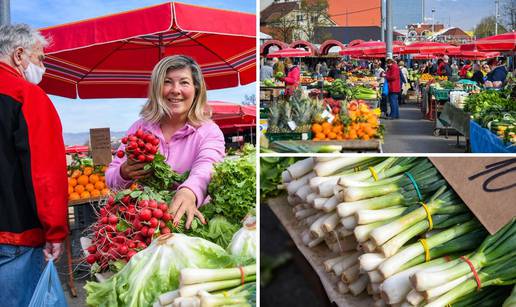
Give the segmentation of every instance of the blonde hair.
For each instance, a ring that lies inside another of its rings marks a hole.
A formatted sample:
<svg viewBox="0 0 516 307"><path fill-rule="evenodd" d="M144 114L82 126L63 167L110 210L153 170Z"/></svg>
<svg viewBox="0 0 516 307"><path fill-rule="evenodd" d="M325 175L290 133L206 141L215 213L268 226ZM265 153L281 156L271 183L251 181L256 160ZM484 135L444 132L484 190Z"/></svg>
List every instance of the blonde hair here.
<svg viewBox="0 0 516 307"><path fill-rule="evenodd" d="M205 83L200 66L191 58L183 55L174 55L162 59L153 69L150 81L148 98L140 113L141 117L145 120L154 124L159 123L164 117L171 117L172 114L162 94L164 82L167 74L171 71L180 69L189 68L191 72L195 90L195 96L187 115L187 121L194 126L198 126L209 119L212 114L206 109L207 103L207 93Z"/></svg>

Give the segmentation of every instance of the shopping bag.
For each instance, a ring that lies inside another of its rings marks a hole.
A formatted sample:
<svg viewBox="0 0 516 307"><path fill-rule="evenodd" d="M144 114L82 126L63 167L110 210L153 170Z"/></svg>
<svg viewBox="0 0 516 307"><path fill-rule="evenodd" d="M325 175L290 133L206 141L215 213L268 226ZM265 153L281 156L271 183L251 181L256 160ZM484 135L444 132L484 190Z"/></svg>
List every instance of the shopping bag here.
<svg viewBox="0 0 516 307"><path fill-rule="evenodd" d="M382 96L387 96L388 94L388 83L387 79L385 79L383 84L382 91Z"/></svg>
<svg viewBox="0 0 516 307"><path fill-rule="evenodd" d="M29 307L68 307L57 271L54 265L53 260L49 260L48 263L39 280L34 293L29 304Z"/></svg>

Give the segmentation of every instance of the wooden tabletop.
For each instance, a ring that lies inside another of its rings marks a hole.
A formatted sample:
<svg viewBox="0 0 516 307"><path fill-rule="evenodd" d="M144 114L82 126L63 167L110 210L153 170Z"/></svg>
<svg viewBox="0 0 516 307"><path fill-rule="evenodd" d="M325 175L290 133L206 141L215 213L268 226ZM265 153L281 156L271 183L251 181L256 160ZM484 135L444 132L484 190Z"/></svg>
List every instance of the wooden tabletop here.
<svg viewBox="0 0 516 307"><path fill-rule="evenodd" d="M356 297L350 294L343 294L339 293L337 287L338 277L325 271L323 261L338 256L329 250L326 246L322 244L312 248L305 246L302 241L300 235L303 229L292 213L292 208L288 203L285 197L278 197L280 198L268 199L268 205L280 221L294 242L299 251L302 253L319 277L325 289L329 299L340 307L354 307L373 306L373 299L364 292L360 295Z"/></svg>

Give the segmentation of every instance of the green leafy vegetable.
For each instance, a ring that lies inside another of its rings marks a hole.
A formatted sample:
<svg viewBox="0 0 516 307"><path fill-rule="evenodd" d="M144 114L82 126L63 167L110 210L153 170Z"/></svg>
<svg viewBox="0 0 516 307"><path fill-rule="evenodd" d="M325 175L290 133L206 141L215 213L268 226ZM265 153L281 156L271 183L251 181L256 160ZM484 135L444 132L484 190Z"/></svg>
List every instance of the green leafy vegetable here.
<svg viewBox="0 0 516 307"><path fill-rule="evenodd" d="M181 234L170 234L159 237L147 248L132 257L128 264L120 271L104 282L100 283L94 282L88 282L85 287L88 296L86 302L89 306L110 307L122 306L126 307L151 306L161 294L178 288L180 271L185 268L223 268L235 265L232 259L222 247L200 238L191 237Z"/></svg>
<svg viewBox="0 0 516 307"><path fill-rule="evenodd" d="M208 187L208 191L211 198L210 204L201 207L200 211L208 218L218 215L222 215L228 219L231 223L239 223L247 215L249 211L255 208L256 196L256 172L255 159L256 153L254 147L246 147L241 157L228 157L222 162L215 165L211 181Z"/></svg>

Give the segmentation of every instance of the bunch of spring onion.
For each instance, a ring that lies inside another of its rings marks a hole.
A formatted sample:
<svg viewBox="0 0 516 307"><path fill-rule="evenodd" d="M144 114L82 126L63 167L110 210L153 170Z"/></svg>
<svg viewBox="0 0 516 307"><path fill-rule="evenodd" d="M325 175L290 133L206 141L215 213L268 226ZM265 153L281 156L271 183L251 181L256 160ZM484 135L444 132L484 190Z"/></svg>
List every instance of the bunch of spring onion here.
<svg viewBox="0 0 516 307"><path fill-rule="evenodd" d="M406 303L415 306L422 304L433 307L443 306L464 300L466 296L485 287L511 285L516 283L516 251L515 247L516 237L516 222L514 218L513 220L493 235L488 236L476 250L461 257L450 261L432 264L407 274L413 289L406 296ZM387 301L392 304L392 299Z"/></svg>
<svg viewBox="0 0 516 307"><path fill-rule="evenodd" d="M301 235L303 242L310 247L325 243L329 248L328 258L324 263L326 270L340 277L338 288L342 293L352 292L355 296L366 290L375 300L375 306L407 303L406 298L412 289L409 277L423 269L436 265L450 265L447 261L450 256L455 258L476 249L487 233L454 192L448 187L438 171L426 158L360 158L310 158L296 162L282 174L283 186L289 194L288 201L293 207L294 215L305 228Z"/></svg>
<svg viewBox="0 0 516 307"><path fill-rule="evenodd" d="M215 269L208 269L188 268L181 270L180 277L180 286L177 290L165 293L160 296L153 307L206 307L225 306L254 307L256 298L256 264L237 268Z"/></svg>

